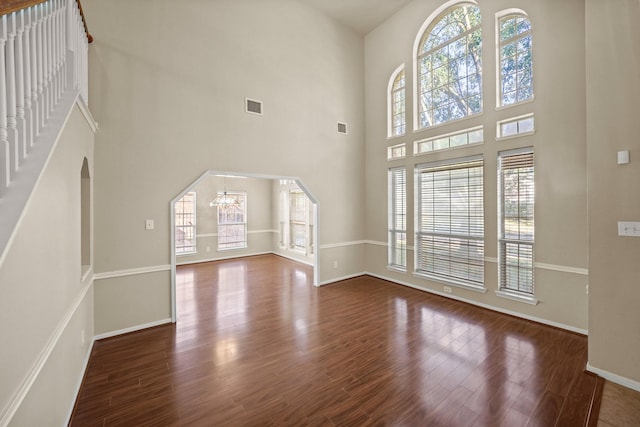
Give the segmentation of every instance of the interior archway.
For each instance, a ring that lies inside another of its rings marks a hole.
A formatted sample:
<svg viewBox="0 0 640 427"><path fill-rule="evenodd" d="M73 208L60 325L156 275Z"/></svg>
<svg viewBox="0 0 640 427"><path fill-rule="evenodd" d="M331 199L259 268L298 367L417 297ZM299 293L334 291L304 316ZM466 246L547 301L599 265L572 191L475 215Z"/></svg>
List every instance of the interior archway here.
<svg viewBox="0 0 640 427"><path fill-rule="evenodd" d="M193 228L192 244L196 245L196 252L192 253L184 253L182 245L179 250L182 261L179 263L176 247L176 242L184 238L185 234L176 222L176 204L184 199L185 195L203 193L196 190L205 188L204 192L209 198L203 201L197 202L199 209L203 206L214 206L209 200L215 198L215 192L227 191L227 184L230 193L237 190L243 190L236 182L268 181L272 189L278 185L283 188L290 188L292 184L307 196L310 206L309 249L302 260L293 251L290 256L281 250L286 246L282 237L283 230L282 225L266 230L249 230L247 234L258 233L264 233L279 234L278 238L271 238L272 244L271 249L265 251L264 248L258 252L271 252L311 265L313 269L313 284L319 287L319 282L318 219L319 205L317 199L303 182L299 178L275 175L249 174L212 170L208 170L178 194L175 198L170 201L171 247L171 313L173 322L177 322L176 293L176 269L178 264L183 264L205 262L252 255L255 248L233 252L226 252L222 255L215 251L211 252L211 248L217 246L216 242L219 236L215 234L205 234L197 235L197 229L198 215L196 210L196 219ZM278 202L271 204L269 216L272 218L279 208ZM252 202L249 197L247 211L250 219ZM198 240L211 239L208 243L203 243ZM217 187L211 184L212 180L217 180ZM199 251L202 253L198 256L189 256ZM189 197L201 198L202 195ZM222 182L224 187L219 187ZM269 197L274 198L272 193Z"/></svg>

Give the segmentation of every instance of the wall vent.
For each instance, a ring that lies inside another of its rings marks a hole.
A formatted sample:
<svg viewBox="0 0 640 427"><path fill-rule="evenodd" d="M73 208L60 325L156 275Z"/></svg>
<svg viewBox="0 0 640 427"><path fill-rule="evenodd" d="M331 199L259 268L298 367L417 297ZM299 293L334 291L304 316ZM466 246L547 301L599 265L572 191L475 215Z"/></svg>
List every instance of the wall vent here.
<svg viewBox="0 0 640 427"><path fill-rule="evenodd" d="M262 101L255 100L247 98L246 97L245 107L245 111L248 113L254 114L261 115L263 114Z"/></svg>
<svg viewBox="0 0 640 427"><path fill-rule="evenodd" d="M338 133L345 134L347 134L347 124L338 122L337 125L337 129Z"/></svg>

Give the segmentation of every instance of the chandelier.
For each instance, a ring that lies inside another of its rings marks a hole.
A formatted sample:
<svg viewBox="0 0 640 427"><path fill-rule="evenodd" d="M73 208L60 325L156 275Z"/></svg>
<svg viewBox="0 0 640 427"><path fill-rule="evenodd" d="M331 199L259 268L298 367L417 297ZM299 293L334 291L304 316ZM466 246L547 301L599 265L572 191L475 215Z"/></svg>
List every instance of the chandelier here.
<svg viewBox="0 0 640 427"><path fill-rule="evenodd" d="M210 202L210 207L218 207L219 209L226 210L236 207L239 207L240 205L239 201L234 197L227 194L226 188L222 195L218 194L218 196Z"/></svg>

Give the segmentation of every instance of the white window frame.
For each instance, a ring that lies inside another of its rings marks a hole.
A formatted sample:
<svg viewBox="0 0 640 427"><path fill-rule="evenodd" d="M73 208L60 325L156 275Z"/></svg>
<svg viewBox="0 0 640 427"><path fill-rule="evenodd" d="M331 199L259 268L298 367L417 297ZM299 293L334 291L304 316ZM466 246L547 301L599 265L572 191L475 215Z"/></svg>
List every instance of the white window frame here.
<svg viewBox="0 0 640 427"><path fill-rule="evenodd" d="M497 122L496 133L496 140L501 140L514 138L534 134L535 132L535 119L533 113L529 113L524 115L501 120ZM507 135L504 135L504 126L510 124L515 125L516 131ZM523 124L528 121L532 122L531 123L531 130L522 130Z"/></svg>
<svg viewBox="0 0 640 427"><path fill-rule="evenodd" d="M535 253L534 249L535 223L535 178L534 151L532 147L498 152L498 264L499 278L499 290L495 293L500 296L536 305L535 292ZM511 217L511 229L517 228L517 236L507 234L507 219L505 213L506 198L505 179L506 170L516 171L517 184L515 192L511 192L510 197L517 205L516 216ZM510 274L506 269L517 270L517 277L515 282L509 281ZM530 183L531 188L523 188L521 179L521 175L525 175L524 179ZM505 169L505 159L510 159L510 166ZM522 201L531 207L521 208ZM510 262L506 262L508 257L512 258ZM525 216L520 216L523 211ZM524 227L526 232L521 232Z"/></svg>
<svg viewBox="0 0 640 427"><path fill-rule="evenodd" d="M197 236L196 232L197 208L197 193L194 191L189 191L182 196L174 205L175 227L175 252L177 256L197 254ZM191 204L191 212L185 212L185 204ZM180 245L180 241L184 242L189 241L192 243L188 245L184 243ZM185 237L180 240L181 235ZM190 201L186 199L191 199Z"/></svg>
<svg viewBox="0 0 640 427"><path fill-rule="evenodd" d="M414 142L414 155L422 155L431 153L437 151L461 148L484 143L484 138L483 125L468 129L466 129L432 137ZM436 148L436 145L445 145L446 142L446 146ZM457 140L462 140L465 142L461 144ZM423 150L422 146L426 146ZM477 138L479 134L479 139Z"/></svg>
<svg viewBox="0 0 640 427"><path fill-rule="evenodd" d="M437 49L433 49L427 52L421 52L424 44L429 35L439 22L455 9L460 7L467 6L479 7L476 1L464 1L454 0L445 3L429 16L419 31L414 43L414 65L413 70L414 76L414 100L413 107L414 131L418 131L451 123L456 121L463 120L482 113L483 109L483 101L484 97L482 72L479 73L479 92L472 96L479 97L480 109L474 112L468 112L461 117L448 119L438 123L434 123L433 116L430 124L423 126L420 119L422 113L421 101L423 92L422 85L422 79L419 70L421 60L433 54L444 46L451 44L460 39L476 31L480 31L481 43L483 43L481 29L481 25L473 27L455 38L443 44L438 45ZM482 56L480 56L480 70L481 68ZM470 75L466 75L467 80Z"/></svg>
<svg viewBox="0 0 640 427"><path fill-rule="evenodd" d="M389 168L388 175L388 268L404 272L407 272L407 180L405 167Z"/></svg>
<svg viewBox="0 0 640 427"><path fill-rule="evenodd" d="M388 128L387 132L388 138L393 138L405 135L406 133L407 122L406 115L406 76L404 63L393 72L393 73L389 81L387 93L388 99ZM401 123L400 128L396 127L396 118L399 118ZM396 99L398 95L400 95L401 100Z"/></svg>
<svg viewBox="0 0 640 427"><path fill-rule="evenodd" d="M421 277L485 293L484 280L484 161L482 155L419 164L415 168L415 275ZM459 197L452 197L452 190L456 192ZM448 204L444 210L441 203Z"/></svg>
<svg viewBox="0 0 640 427"><path fill-rule="evenodd" d="M289 197L288 205L289 209L289 249L306 254L309 243L309 201L307 195L301 190L289 190ZM296 229L301 229L303 234L303 244L298 244L296 239L300 236L296 233ZM295 206L298 201L302 201L302 209L300 212Z"/></svg>
<svg viewBox="0 0 640 427"><path fill-rule="evenodd" d="M520 104L532 101L534 98L534 69L533 52L531 46L529 54L531 58L530 69L531 67L531 96L520 100L517 99L518 91L527 86L520 86L517 77L517 70L514 76L514 80L516 99L510 103L504 103L503 71L502 62L503 57L502 52L504 46L512 43L516 43L516 62L518 53L517 49L518 45L518 41L528 36L532 39L530 47L533 43L532 24L527 13L520 9L507 9L497 13L495 21L496 53L496 74L497 78L496 85L496 104L497 108L508 108ZM502 21L516 17L526 19L529 24L529 29L519 34L515 34L508 39L502 40L501 30Z"/></svg>
<svg viewBox="0 0 640 427"><path fill-rule="evenodd" d="M394 160L401 159L406 157L406 146L407 145L405 143L397 144L387 148L387 160Z"/></svg>
<svg viewBox="0 0 640 427"><path fill-rule="evenodd" d="M239 203L239 208L234 209L240 209L242 213L240 221L228 221L221 222L221 215L225 209L220 206L217 207L217 222L218 228L217 232L218 240L218 251L221 251L247 248L248 244L247 237L247 193L240 191L230 191L225 193L229 197L234 197ZM240 234L240 238L234 241L225 241L225 235L236 235ZM224 232L226 228L235 228L233 227L242 229L241 233ZM218 192L218 196L222 196L224 192Z"/></svg>

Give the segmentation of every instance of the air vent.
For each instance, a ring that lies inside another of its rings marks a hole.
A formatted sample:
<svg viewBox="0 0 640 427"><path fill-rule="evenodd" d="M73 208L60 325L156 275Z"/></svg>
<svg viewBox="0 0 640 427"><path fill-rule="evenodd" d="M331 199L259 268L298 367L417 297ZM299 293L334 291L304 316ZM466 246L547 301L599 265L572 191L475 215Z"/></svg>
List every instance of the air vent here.
<svg viewBox="0 0 640 427"><path fill-rule="evenodd" d="M344 123L337 122L337 127L338 133L345 134L347 134L347 125Z"/></svg>
<svg viewBox="0 0 640 427"><path fill-rule="evenodd" d="M257 100L253 100L248 98L246 98L246 103L245 105L247 114L248 113L262 115L262 102Z"/></svg>

